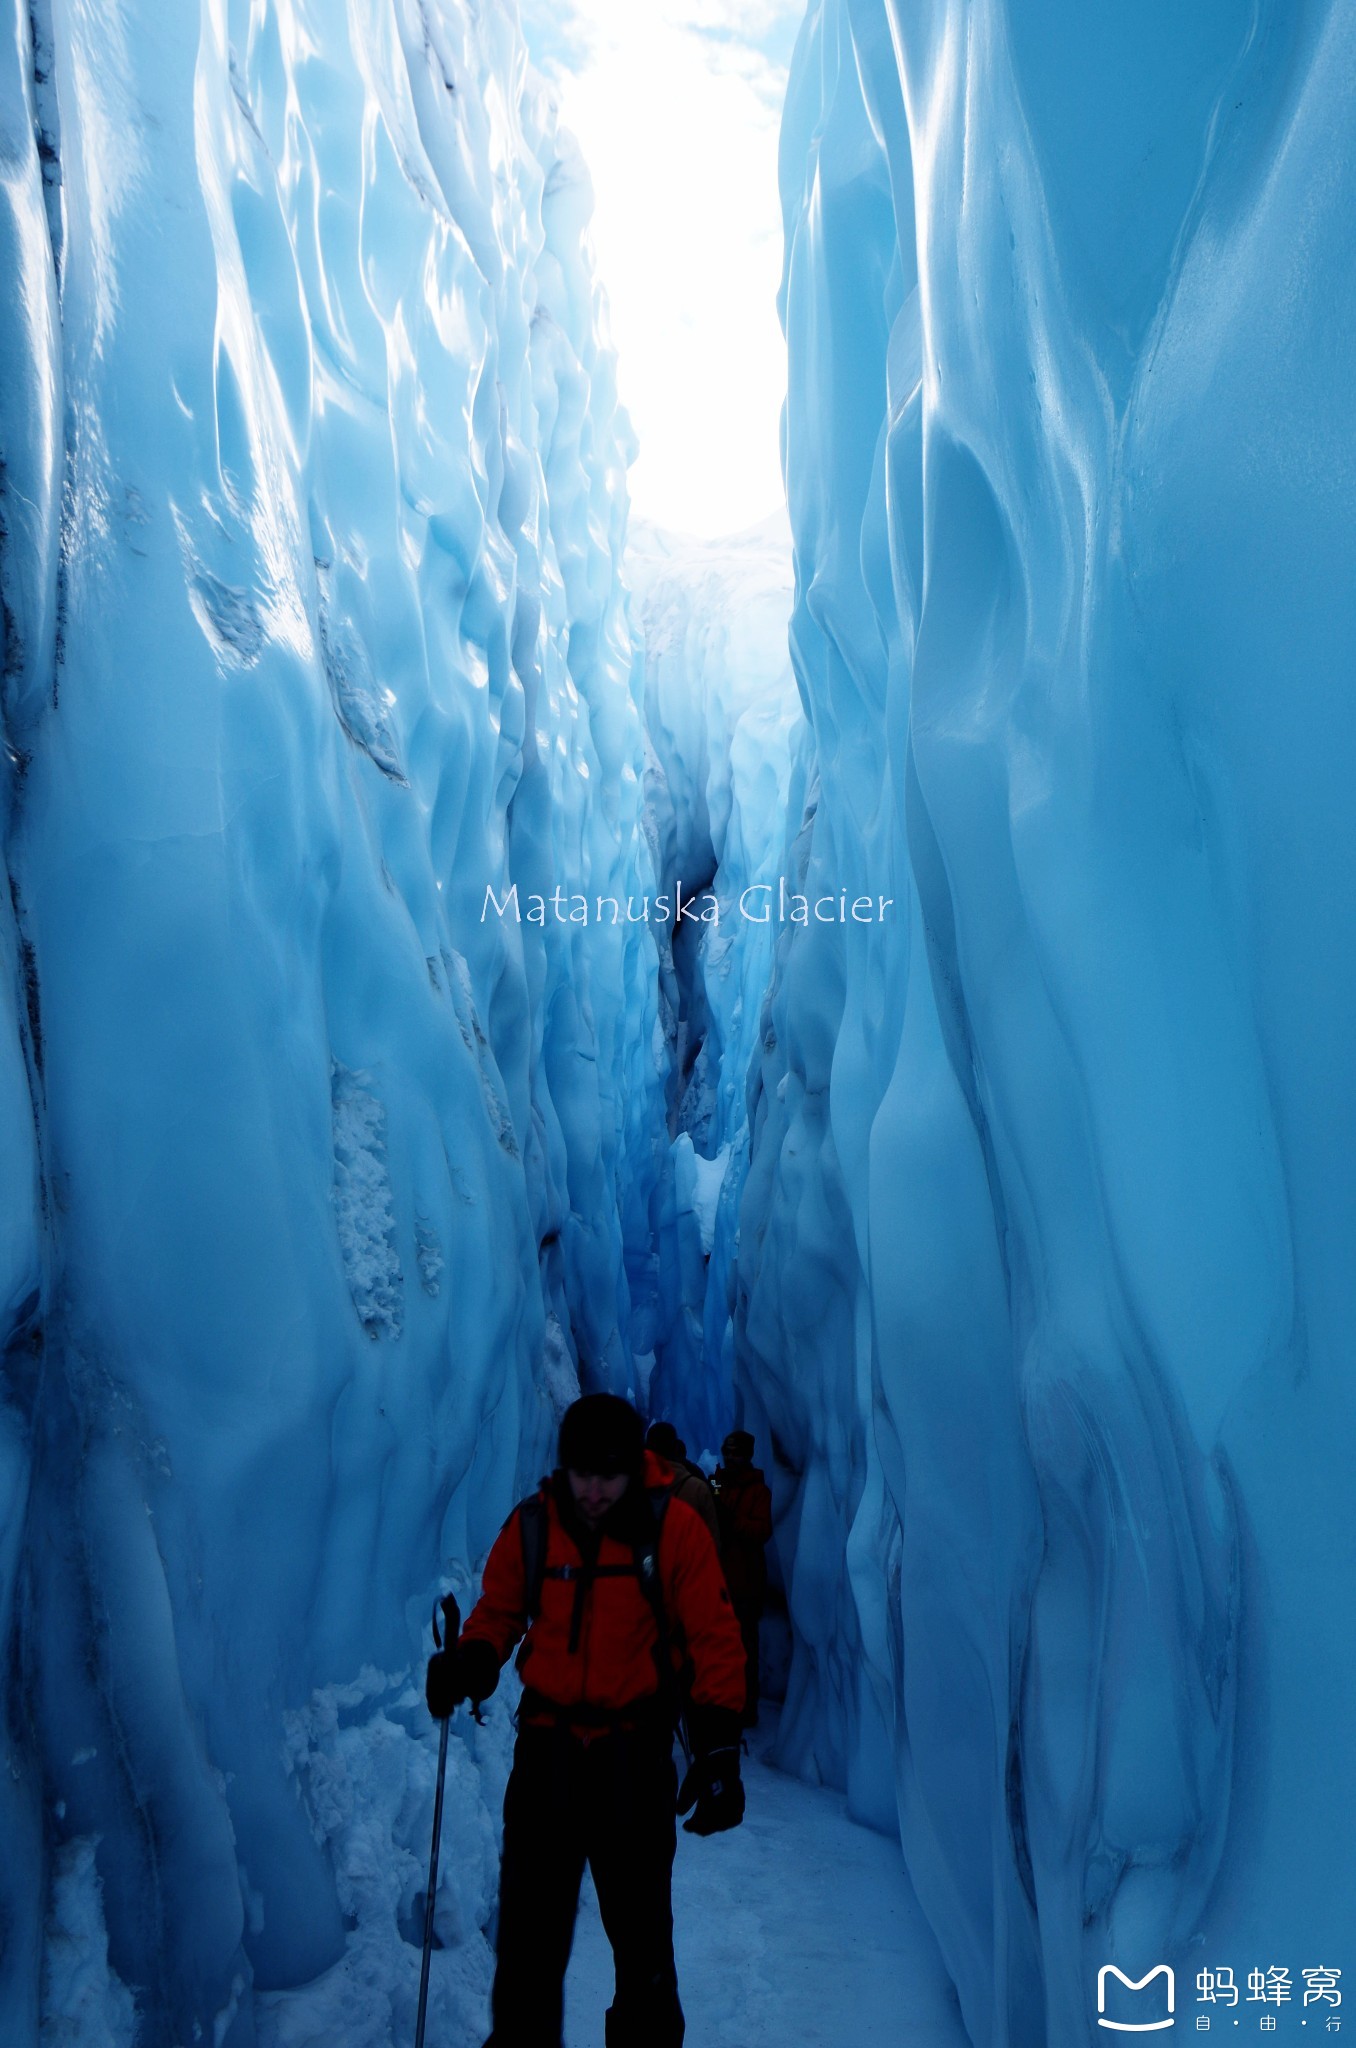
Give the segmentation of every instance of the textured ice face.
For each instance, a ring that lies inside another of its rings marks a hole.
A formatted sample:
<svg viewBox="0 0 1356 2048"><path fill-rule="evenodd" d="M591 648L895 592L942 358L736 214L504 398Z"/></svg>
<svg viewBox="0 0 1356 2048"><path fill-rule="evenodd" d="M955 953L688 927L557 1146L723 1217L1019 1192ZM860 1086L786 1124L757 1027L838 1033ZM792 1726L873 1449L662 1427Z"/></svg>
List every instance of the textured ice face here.
<svg viewBox="0 0 1356 2048"><path fill-rule="evenodd" d="M792 646L818 744L820 797L805 858L825 887L888 874L910 910L897 927L784 935L741 1229L740 1368L758 1424L776 1429L788 1585L802 1638L789 1701L787 1757L843 1775L869 1812L888 1739L909 1862L978 2042L1084 2042L1099 1965L1175 1963L1184 1994L1201 1965L1336 1961L1351 1891L1356 1787L1343 1726L1352 1689L1350 1524L1353 1145L1350 806L1356 589L1352 568L1353 25L1346 8L1037 9L991 0L917 6L826 0L812 8L790 88L782 155L787 230L788 482L799 573Z"/></svg>
<svg viewBox="0 0 1356 2048"><path fill-rule="evenodd" d="M662 1118L654 935L644 926L538 929L483 915L486 888L654 891L639 815L645 762L619 568L629 444L584 243L589 183L529 74L511 10L431 0L166 10L157 0L35 9L10 5L0 67L0 243L15 290L0 305L6 852L15 895L1 907L0 1343L10 1345L0 1426L0 1628L24 1601L18 1713L0 1776L0 2004L34 2037L42 1897L103 1897L113 1973L136 1990L147 2041L248 2041L254 1988L308 1979L339 1953L342 1909L282 1744L283 1714L368 1663L399 1672L418 1642L430 1574L483 1552L518 1484L538 1474L583 1355L596 1382L628 1388ZM58 1862L58 1892L45 1885L40 1831L99 1842L96 1864ZM30 1090L44 1150L40 1209Z"/></svg>
<svg viewBox="0 0 1356 2048"><path fill-rule="evenodd" d="M628 546L627 569L643 643L645 722L652 752L647 781L647 814L659 884L676 909L680 887L697 907L662 934L661 1008L668 1052L670 1145L653 1218L659 1269L650 1412L674 1421L693 1455L715 1452L731 1420L733 1349L731 1285L738 1244L739 1205L749 1161L748 1074L760 1031L784 877L787 808L801 814L808 737L786 643L791 584L789 536L782 516L710 545L640 527Z"/></svg>
<svg viewBox="0 0 1356 2048"><path fill-rule="evenodd" d="M791 636L813 752L775 645L781 568L764 558L644 573L652 659L634 666L618 577L627 448L583 245L588 180L528 81L509 9L444 1L12 5L0 66L0 560L7 883L0 905L0 1636L16 1650L0 1725L0 2010L36 2038L46 1901L49 2019L126 2038L135 1986L144 2042L249 2043L257 1993L322 1971L375 1897L350 1956L377 2039L419 1880L407 1780L418 1699L403 1689L431 1567L481 1553L518 1481L535 1475L581 1362L616 1387L650 1371L694 1449L724 1429L728 1355L778 1495L780 1558L798 1635L782 1744L787 1763L846 1782L858 1813L894 1818L975 2042L1082 2047L1099 1965L1177 1967L1181 2011L1198 1966L1343 1965L1356 1802L1349 1742L1353 1280L1352 652L1353 23L1342 7L1019 6L1018 0L816 0L801 43L784 130L789 488L798 570ZM651 922L486 917L486 892L644 899L683 878L733 891L783 874L806 899L893 898L894 919L706 926L660 956ZM456 1768L468 1836L467 1996L482 1994L492 1841L473 1771ZM698 1022L711 1053L666 1106L659 1064ZM642 692L657 735L655 850L644 845Z"/></svg>

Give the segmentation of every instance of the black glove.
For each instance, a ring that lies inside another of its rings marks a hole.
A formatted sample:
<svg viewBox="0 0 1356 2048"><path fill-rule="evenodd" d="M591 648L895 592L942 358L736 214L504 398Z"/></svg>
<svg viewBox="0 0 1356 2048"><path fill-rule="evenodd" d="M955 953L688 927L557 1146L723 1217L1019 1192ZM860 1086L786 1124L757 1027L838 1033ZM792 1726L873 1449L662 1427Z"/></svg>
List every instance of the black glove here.
<svg viewBox="0 0 1356 2048"><path fill-rule="evenodd" d="M462 1701L469 1699L476 1708L493 1693L499 1676L499 1661L491 1645L482 1638L460 1639L430 1658L426 1676L426 1702L434 1719L446 1719Z"/></svg>
<svg viewBox="0 0 1356 2048"><path fill-rule="evenodd" d="M704 1836L731 1829L741 1824L745 1810L745 1794L740 1775L740 1718L729 1710L712 1707L693 1707L689 1713L689 1730L695 1755L678 1794L677 1810L681 1815L696 1806L691 1819L684 1822L684 1831Z"/></svg>

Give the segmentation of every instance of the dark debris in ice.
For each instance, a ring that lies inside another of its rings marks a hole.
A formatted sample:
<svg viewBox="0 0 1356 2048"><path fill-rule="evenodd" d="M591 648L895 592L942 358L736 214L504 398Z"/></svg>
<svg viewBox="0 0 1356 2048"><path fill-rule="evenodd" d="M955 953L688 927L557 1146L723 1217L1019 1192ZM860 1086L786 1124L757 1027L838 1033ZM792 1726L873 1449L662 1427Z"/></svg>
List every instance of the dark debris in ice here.
<svg viewBox="0 0 1356 2048"><path fill-rule="evenodd" d="M329 565L316 560L319 589L319 642L334 709L346 734L390 780L407 787L389 714L394 696L377 685L366 646L354 623L335 605Z"/></svg>

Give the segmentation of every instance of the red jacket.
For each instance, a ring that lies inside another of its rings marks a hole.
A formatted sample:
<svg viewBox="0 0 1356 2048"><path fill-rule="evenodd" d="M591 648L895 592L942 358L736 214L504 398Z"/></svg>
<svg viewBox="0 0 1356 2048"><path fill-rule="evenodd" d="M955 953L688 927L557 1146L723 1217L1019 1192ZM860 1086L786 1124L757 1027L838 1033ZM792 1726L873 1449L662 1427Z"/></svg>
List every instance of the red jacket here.
<svg viewBox="0 0 1356 2048"><path fill-rule="evenodd" d="M504 1663L518 1639L525 1638L517 1663L525 1685L556 1705L618 1711L655 1696L659 1689L656 1614L633 1571L635 1549L624 1537L601 1533L595 1565L624 1568L617 1575L585 1580L577 1648L569 1648L584 1551L579 1538L563 1521L553 1485L548 1484L547 1569L538 1617L528 1618L523 1543L517 1507L509 1517L486 1559L481 1597L464 1625L462 1640L484 1640ZM659 1579L675 1671L690 1659L693 1703L742 1711L745 1694L745 1658L741 1635L712 1538L696 1511L672 1496L665 1507L658 1550ZM666 1462L646 1451L644 1482L649 1489L669 1484L673 1473ZM568 1579L549 1575L560 1566L571 1569Z"/></svg>
<svg viewBox="0 0 1356 2048"><path fill-rule="evenodd" d="M742 1464L718 1468L714 1476L720 1520L722 1558L731 1596L742 1605L760 1605L765 1597L767 1581L764 1549L772 1534L772 1497L761 1470L751 1465Z"/></svg>

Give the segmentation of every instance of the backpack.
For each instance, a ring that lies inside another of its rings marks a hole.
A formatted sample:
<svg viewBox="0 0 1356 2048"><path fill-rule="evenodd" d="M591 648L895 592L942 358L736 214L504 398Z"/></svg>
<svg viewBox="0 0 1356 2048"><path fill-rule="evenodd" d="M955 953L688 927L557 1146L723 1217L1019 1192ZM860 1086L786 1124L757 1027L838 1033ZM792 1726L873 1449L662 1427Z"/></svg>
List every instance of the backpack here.
<svg viewBox="0 0 1356 2048"><path fill-rule="evenodd" d="M650 1526L634 1543L631 1564L548 1566L549 1518L548 1481L544 1480L537 1493L524 1500L517 1508L524 1566L525 1606L530 1622L540 1615L543 1586L547 1577L577 1583L570 1633L570 1650L576 1650L581 1629L584 1599L589 1582L595 1577L635 1575L654 1616L657 1632L655 1651L660 1693L672 1695L686 1687L689 1665L675 1673L672 1660L672 1638L665 1606L658 1557L662 1527L672 1491L669 1486L645 1488L651 1511Z"/></svg>

